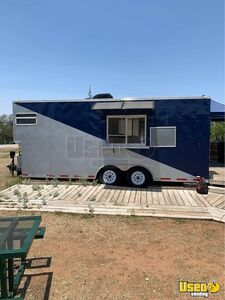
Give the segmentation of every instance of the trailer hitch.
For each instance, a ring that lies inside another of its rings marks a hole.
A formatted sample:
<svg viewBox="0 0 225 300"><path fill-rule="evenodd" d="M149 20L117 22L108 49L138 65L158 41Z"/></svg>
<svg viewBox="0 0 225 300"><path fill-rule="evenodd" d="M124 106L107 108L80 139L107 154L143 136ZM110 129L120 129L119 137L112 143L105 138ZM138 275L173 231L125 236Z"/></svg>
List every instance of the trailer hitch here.
<svg viewBox="0 0 225 300"><path fill-rule="evenodd" d="M8 168L11 175L14 176L14 172L17 171L17 166L15 164L15 151L10 151L10 157L12 160L10 164L6 166L8 167L6 168Z"/></svg>

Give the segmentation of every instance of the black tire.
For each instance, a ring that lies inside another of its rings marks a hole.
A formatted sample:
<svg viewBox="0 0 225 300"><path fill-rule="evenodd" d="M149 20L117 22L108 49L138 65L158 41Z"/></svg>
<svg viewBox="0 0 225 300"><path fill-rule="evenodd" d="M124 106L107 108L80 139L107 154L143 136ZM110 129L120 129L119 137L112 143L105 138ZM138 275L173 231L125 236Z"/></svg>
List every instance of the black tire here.
<svg viewBox="0 0 225 300"><path fill-rule="evenodd" d="M148 170L142 167L134 167L130 169L127 172L126 179L127 177L127 182L130 186L137 187L144 187L148 185L152 182L152 177Z"/></svg>
<svg viewBox="0 0 225 300"><path fill-rule="evenodd" d="M18 176L22 175L22 171L21 170L17 170L17 176Z"/></svg>
<svg viewBox="0 0 225 300"><path fill-rule="evenodd" d="M97 176L99 182L103 184L110 185L115 185L120 184L121 180L121 172L117 167L111 166L107 166L109 167L104 167L104 168L100 170Z"/></svg>

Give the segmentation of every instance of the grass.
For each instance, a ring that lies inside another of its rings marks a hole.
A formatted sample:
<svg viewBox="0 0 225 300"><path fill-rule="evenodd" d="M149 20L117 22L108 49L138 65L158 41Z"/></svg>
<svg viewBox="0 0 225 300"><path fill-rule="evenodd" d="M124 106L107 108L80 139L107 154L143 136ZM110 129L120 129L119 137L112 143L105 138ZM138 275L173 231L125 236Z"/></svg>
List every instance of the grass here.
<svg viewBox="0 0 225 300"><path fill-rule="evenodd" d="M21 197L21 194L19 190L17 189L15 189L13 193L14 193L14 195L18 196L16 197Z"/></svg>
<svg viewBox="0 0 225 300"><path fill-rule="evenodd" d="M47 176L45 179L45 184L48 185L50 184L50 180Z"/></svg>
<svg viewBox="0 0 225 300"><path fill-rule="evenodd" d="M0 155L0 159L10 158L9 157L9 153L7 152L1 152Z"/></svg>
<svg viewBox="0 0 225 300"><path fill-rule="evenodd" d="M127 217L131 220L138 220L140 218L136 215L132 214L131 215Z"/></svg>
<svg viewBox="0 0 225 300"><path fill-rule="evenodd" d="M54 192L53 197L55 198L59 196L59 192L55 191L57 192Z"/></svg>
<svg viewBox="0 0 225 300"><path fill-rule="evenodd" d="M92 183L93 186L99 185L98 184L97 180L93 180Z"/></svg>
<svg viewBox="0 0 225 300"><path fill-rule="evenodd" d="M47 201L44 199L42 199L42 205L47 205Z"/></svg>
<svg viewBox="0 0 225 300"><path fill-rule="evenodd" d="M90 184L89 183L87 179L85 178L81 178L79 181L79 182L82 186L86 186Z"/></svg>
<svg viewBox="0 0 225 300"><path fill-rule="evenodd" d="M94 209L89 203L88 208L89 215L94 216Z"/></svg>
<svg viewBox="0 0 225 300"><path fill-rule="evenodd" d="M187 219L179 218L174 218L171 220L173 220L180 225L180 224L184 224L187 223L188 220Z"/></svg>
<svg viewBox="0 0 225 300"><path fill-rule="evenodd" d="M32 190L35 191L39 191L39 190L43 189L43 187L39 185L32 185Z"/></svg>
<svg viewBox="0 0 225 300"><path fill-rule="evenodd" d="M93 202L96 201L96 197L94 195L93 197L88 200L91 201Z"/></svg>
<svg viewBox="0 0 225 300"><path fill-rule="evenodd" d="M57 187L59 182L56 178L52 180L51 181L52 186L53 184L53 187Z"/></svg>
<svg viewBox="0 0 225 300"><path fill-rule="evenodd" d="M20 177L12 177L7 176L3 182L0 183L2 183L0 187L0 190L2 190L10 187L16 184L20 184L24 182L23 181Z"/></svg>
<svg viewBox="0 0 225 300"><path fill-rule="evenodd" d="M86 213L84 214L82 214L82 218L87 219L92 219L94 216L94 214Z"/></svg>
<svg viewBox="0 0 225 300"><path fill-rule="evenodd" d="M28 176L27 178L23 179L22 183L26 185L30 185L31 184L31 180Z"/></svg>

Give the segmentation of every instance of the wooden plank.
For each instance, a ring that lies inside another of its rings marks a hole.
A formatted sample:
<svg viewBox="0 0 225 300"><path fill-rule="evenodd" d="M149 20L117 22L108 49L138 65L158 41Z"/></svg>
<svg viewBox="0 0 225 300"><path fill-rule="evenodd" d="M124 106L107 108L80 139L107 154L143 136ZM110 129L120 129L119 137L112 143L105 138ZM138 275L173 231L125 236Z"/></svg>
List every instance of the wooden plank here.
<svg viewBox="0 0 225 300"><path fill-rule="evenodd" d="M101 197L98 201L107 203L109 198L109 195L112 189L110 189L112 188L106 185L103 190L104 190L104 192Z"/></svg>
<svg viewBox="0 0 225 300"><path fill-rule="evenodd" d="M222 201L224 202L218 205L217 204L217 208L221 209L225 209L225 201Z"/></svg>
<svg viewBox="0 0 225 300"><path fill-rule="evenodd" d="M204 196L205 195L202 195L196 192L196 194L195 194L199 199L201 201L205 204L206 207L211 207L211 205L208 201Z"/></svg>
<svg viewBox="0 0 225 300"><path fill-rule="evenodd" d="M27 199L31 200L32 199L36 199L38 196L38 198L42 198L44 194L44 189L42 189L34 191L32 185L25 191L24 190L22 194L25 193L27 194Z"/></svg>
<svg viewBox="0 0 225 300"><path fill-rule="evenodd" d="M95 202L99 202L101 199L101 198L105 192L105 185L101 185L101 190L100 188L97 192L96 190L95 197L96 198Z"/></svg>
<svg viewBox="0 0 225 300"><path fill-rule="evenodd" d="M141 189L137 188L135 200L135 204L138 205L142 204L141 203Z"/></svg>
<svg viewBox="0 0 225 300"><path fill-rule="evenodd" d="M123 203L123 199L127 188L125 187L121 187L121 191L118 196L116 203L120 205Z"/></svg>
<svg viewBox="0 0 225 300"><path fill-rule="evenodd" d="M69 186L65 186L64 192L63 190L60 194L60 197L58 198L64 199L66 200L69 196L71 192L74 192L78 187L78 185L69 185L71 186L67 185Z"/></svg>
<svg viewBox="0 0 225 300"><path fill-rule="evenodd" d="M184 192L186 196L188 199L188 200L191 204L191 206L197 206L199 205L195 202L190 193L190 191L184 190Z"/></svg>
<svg viewBox="0 0 225 300"><path fill-rule="evenodd" d="M99 202L104 203L102 202L107 203L110 201L108 201L109 199L109 195L111 191L111 188L107 185L105 185L103 189L104 192L102 194L98 201Z"/></svg>
<svg viewBox="0 0 225 300"><path fill-rule="evenodd" d="M56 186L58 187L51 186L53 187L49 190L49 194L45 196L47 197L47 200L52 200L56 201L60 199L60 192L62 192L63 191L65 187L62 185L60 186ZM51 197L50 195L51 193Z"/></svg>
<svg viewBox="0 0 225 300"><path fill-rule="evenodd" d="M168 192L168 189L166 189L162 188L162 192L166 205L172 205Z"/></svg>
<svg viewBox="0 0 225 300"><path fill-rule="evenodd" d="M123 198L123 201L121 201L125 204L129 203L129 200L131 192L131 188L127 188Z"/></svg>
<svg viewBox="0 0 225 300"><path fill-rule="evenodd" d="M70 198L69 196L67 201L73 201L74 205L75 203L79 203L79 202L84 195L82 194L84 194L86 190L86 186L79 186L75 191L74 189L74 193L70 195Z"/></svg>
<svg viewBox="0 0 225 300"><path fill-rule="evenodd" d="M113 187L110 191L110 192L107 197L108 197L107 200L106 204L107 203L113 202L111 201L113 197L113 196L118 188L119 187Z"/></svg>
<svg viewBox="0 0 225 300"><path fill-rule="evenodd" d="M210 202L212 206L215 206L215 204L217 201L218 200L222 198L224 198L224 196L220 194L217 194Z"/></svg>
<svg viewBox="0 0 225 300"><path fill-rule="evenodd" d="M158 209L160 207L156 204L155 206L157 209L150 209L153 207L147 208L130 208L124 209L124 207L115 207L115 208L104 206L95 207L94 212L94 214L107 214L114 215L118 214L123 215L130 215L133 211L136 215L143 216L149 216L168 217L177 218L175 217L193 219L207 219L211 220L213 216L209 213L207 208L201 207L203 208L195 207L189 207L189 209L198 209L198 211L170 211L164 206L163 205L164 210ZM77 206L72 208L70 207L63 209L64 212L85 213L87 209L87 206ZM52 206L51 208L46 207L45 211L47 210L52 211L56 211L60 209L56 206ZM180 206L176 206L176 208L181 208ZM203 209L205 211L200 211ZM168 207L171 208L171 206Z"/></svg>
<svg viewBox="0 0 225 300"><path fill-rule="evenodd" d="M189 200L189 199L186 195L183 190L178 190L178 192L182 198L182 199L186 206L192 206L190 201Z"/></svg>
<svg viewBox="0 0 225 300"><path fill-rule="evenodd" d="M196 194L198 193L194 191L189 191L189 192L193 199L197 204L199 206L206 206L204 202L204 199L203 196L201 201L200 199Z"/></svg>
<svg viewBox="0 0 225 300"><path fill-rule="evenodd" d="M210 211L211 214L214 220L219 221L222 219L224 214L218 210L219 211Z"/></svg>
<svg viewBox="0 0 225 300"><path fill-rule="evenodd" d="M224 197L223 196L217 200L213 205L214 207L218 207L220 205L224 205L225 201Z"/></svg>
<svg viewBox="0 0 225 300"><path fill-rule="evenodd" d="M33 195L31 194L33 193L37 195L38 195L38 192L34 192L32 188L33 187L29 185L28 184L26 188L25 185L23 188L18 191L21 193L21 197L23 198L23 196L26 192L27 196L27 200L28 199L30 198L28 197L33 198L29 196ZM12 197L12 201L13 200L16 198ZM16 196L15 196L15 197L19 198Z"/></svg>
<svg viewBox="0 0 225 300"><path fill-rule="evenodd" d="M36 193L41 192L42 195L45 195L53 188L52 185L39 185L39 189L35 191ZM35 184L34 186L36 186Z"/></svg>
<svg viewBox="0 0 225 300"><path fill-rule="evenodd" d="M89 201L90 201L91 197L93 201L93 197L94 198L96 202L96 198L99 192L103 189L104 185L98 185L96 186L92 186L94 187L93 192L94 193L90 194L88 199L86 200Z"/></svg>
<svg viewBox="0 0 225 300"><path fill-rule="evenodd" d="M153 204L152 191L151 189L147 189L147 193L146 197L147 203L148 206Z"/></svg>
<svg viewBox="0 0 225 300"><path fill-rule="evenodd" d="M153 205L155 205L159 204L159 201L157 196L157 192L153 189L152 190L152 199Z"/></svg>
<svg viewBox="0 0 225 300"><path fill-rule="evenodd" d="M221 219L221 221L225 223L225 213Z"/></svg>
<svg viewBox="0 0 225 300"><path fill-rule="evenodd" d="M1 195L3 195L3 199L5 197L10 199L8 199L4 200L7 201L18 201L18 198L20 198L16 195L14 193L15 190L18 189L19 193L21 194L21 198L22 198L24 193L28 191L30 187L26 185L25 185L21 187L20 188L16 188L12 190L9 191L8 189L6 194L6 192Z"/></svg>
<svg viewBox="0 0 225 300"><path fill-rule="evenodd" d="M87 185L86 190L80 198L79 201L79 203L83 203L93 198L91 198L91 197L96 189L96 187L94 186L88 186Z"/></svg>
<svg viewBox="0 0 225 300"><path fill-rule="evenodd" d="M162 193L160 188L156 188L154 189L157 194L158 199L159 203L159 205L164 205L165 203L166 205L165 200Z"/></svg>
<svg viewBox="0 0 225 300"><path fill-rule="evenodd" d="M217 200L213 201L212 199L207 201L211 204L212 207L214 207L214 202L218 201Z"/></svg>
<svg viewBox="0 0 225 300"><path fill-rule="evenodd" d="M59 199L69 202L70 201L72 201L73 203L75 195L78 193L79 193L79 189L82 189L80 188L82 187L78 188L80 187L77 185L73 186L72 187L67 189L67 192L64 192L60 194Z"/></svg>
<svg viewBox="0 0 225 300"><path fill-rule="evenodd" d="M53 189L52 185L42 185L43 189L42 189L38 191L36 191L36 194L37 192L36 197L40 191L41 194L43 199L43 197L45 197L49 196L49 194L52 190Z"/></svg>
<svg viewBox="0 0 225 300"><path fill-rule="evenodd" d="M211 201L212 203L216 195L211 195L206 197L207 201L211 203Z"/></svg>
<svg viewBox="0 0 225 300"><path fill-rule="evenodd" d="M144 187L141 191L141 205L146 205L147 203L147 191Z"/></svg>
<svg viewBox="0 0 225 300"><path fill-rule="evenodd" d="M129 199L129 204L134 204L135 203L136 193L136 189L135 188L131 188L131 191Z"/></svg>
<svg viewBox="0 0 225 300"><path fill-rule="evenodd" d="M180 206L164 205L151 205L150 208L152 211L157 210L175 211L176 211L180 212L178 211L195 212L208 212L208 208L204 207L200 207L196 206L197 207L187 206Z"/></svg>
<svg viewBox="0 0 225 300"><path fill-rule="evenodd" d="M112 199L111 197L111 202L115 205L116 205L119 195L121 191L120 187L119 189L118 187L113 195Z"/></svg>
<svg viewBox="0 0 225 300"><path fill-rule="evenodd" d="M171 191L174 193L174 194L176 198L178 205L182 206L185 205L184 201L183 200L178 192L178 190L176 189Z"/></svg>
<svg viewBox="0 0 225 300"><path fill-rule="evenodd" d="M168 192L170 199L172 203L172 205L176 205L174 206L178 205L178 203L172 189L170 190L168 190Z"/></svg>
<svg viewBox="0 0 225 300"><path fill-rule="evenodd" d="M207 197L206 195L206 199L210 202L214 200L216 198L217 198L218 195L222 195L220 194L211 193L211 195L210 193Z"/></svg>
<svg viewBox="0 0 225 300"><path fill-rule="evenodd" d="M155 216L174 217L182 217L190 219L188 218L212 219L212 217L211 215L206 208L202 208L205 210L201 210L203 209L198 207L194 209L196 210L187 210L185 206L183 210L182 210L180 206L176 206L175 209L170 209L173 207L171 206L170 206L167 208L164 206L159 209L159 206L155 205L154 208L156 209L152 209L153 206L152 206L148 209L138 209L140 208L134 209L136 215L146 215L146 213L149 215ZM198 209L198 210L195 209L199 208Z"/></svg>
<svg viewBox="0 0 225 300"><path fill-rule="evenodd" d="M83 188L83 186L79 185L77 186L73 186L69 192L66 197L66 201L70 201L74 202L74 200L78 197L76 196L80 197L81 195L81 191ZM63 197L62 200L65 200ZM61 199L60 196L59 199Z"/></svg>
<svg viewBox="0 0 225 300"><path fill-rule="evenodd" d="M68 192L64 198L62 199L65 201L71 201L71 199L74 200L74 196L75 198L77 194L81 194L81 189L82 191L83 186L79 185L75 186L72 186L74 187L70 190Z"/></svg>
<svg viewBox="0 0 225 300"><path fill-rule="evenodd" d="M209 212L193 212L179 211L181 212L175 211L162 210L158 210L154 212L154 215L158 214L156 213L164 215L168 217L173 217L171 218L178 216L185 218L189 218L188 219L194 216L198 218L204 218L211 215Z"/></svg>

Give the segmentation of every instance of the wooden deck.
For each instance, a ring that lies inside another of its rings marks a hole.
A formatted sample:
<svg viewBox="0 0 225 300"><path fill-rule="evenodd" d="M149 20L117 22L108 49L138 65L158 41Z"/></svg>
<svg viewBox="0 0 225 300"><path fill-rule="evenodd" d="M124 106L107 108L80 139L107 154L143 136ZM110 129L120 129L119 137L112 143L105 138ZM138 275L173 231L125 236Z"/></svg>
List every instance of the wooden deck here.
<svg viewBox="0 0 225 300"><path fill-rule="evenodd" d="M174 217L206 219L212 219L225 222L225 199L224 194L210 193L207 195L199 195L195 190L186 188L157 187L145 188L141 189L126 187L111 187L103 185L83 185L79 184L71 185L16 185L0 192L0 209L29 209L45 211L63 211L83 213L123 214L127 215L131 214L147 216Z"/></svg>

